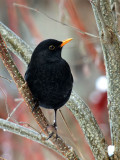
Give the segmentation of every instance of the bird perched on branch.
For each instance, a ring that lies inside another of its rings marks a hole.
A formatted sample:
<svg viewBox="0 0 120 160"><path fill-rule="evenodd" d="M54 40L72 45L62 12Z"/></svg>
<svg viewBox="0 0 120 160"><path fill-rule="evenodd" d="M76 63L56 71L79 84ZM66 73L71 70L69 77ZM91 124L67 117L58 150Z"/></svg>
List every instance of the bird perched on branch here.
<svg viewBox="0 0 120 160"><path fill-rule="evenodd" d="M58 109L64 105L68 100L70 96L72 89L73 83L73 79L70 68L67 62L61 57L61 53L63 46L72 40L72 37L68 39L63 41L59 41L52 39L48 39L41 42L35 49L32 55L31 60L28 66L27 70L25 74L25 79L33 95L35 100L38 102L41 107L49 109L54 109L55 113L55 120L53 125L57 131L56 115L57 109ZM34 106L33 108L33 112L34 110L36 106Z"/></svg>

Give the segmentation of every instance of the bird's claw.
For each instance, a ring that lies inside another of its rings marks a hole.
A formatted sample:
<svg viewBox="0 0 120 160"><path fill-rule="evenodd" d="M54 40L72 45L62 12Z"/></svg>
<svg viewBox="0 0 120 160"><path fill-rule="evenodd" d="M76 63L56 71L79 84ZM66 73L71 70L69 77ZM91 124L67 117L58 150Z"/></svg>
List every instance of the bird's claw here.
<svg viewBox="0 0 120 160"><path fill-rule="evenodd" d="M48 138L46 140L50 139L53 135L55 133L53 132L50 134L49 134Z"/></svg>
<svg viewBox="0 0 120 160"><path fill-rule="evenodd" d="M57 133L57 126L55 122L54 124L47 127L48 132L49 131L52 131L49 135L47 139L47 140L51 138L51 136L52 138L55 133L56 135L56 139L59 137Z"/></svg>
<svg viewBox="0 0 120 160"><path fill-rule="evenodd" d="M45 140L49 140L55 133L53 132L50 134L49 134L48 138ZM59 138L58 134L56 133L56 139Z"/></svg>

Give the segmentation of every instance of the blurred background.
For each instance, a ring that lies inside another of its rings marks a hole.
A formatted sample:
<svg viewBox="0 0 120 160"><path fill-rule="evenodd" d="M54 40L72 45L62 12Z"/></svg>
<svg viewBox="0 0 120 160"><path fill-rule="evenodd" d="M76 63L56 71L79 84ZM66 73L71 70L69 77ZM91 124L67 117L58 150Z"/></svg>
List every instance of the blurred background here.
<svg viewBox="0 0 120 160"><path fill-rule="evenodd" d="M107 92L106 94L107 84L105 74L103 58L102 51L99 39L94 37L79 33L80 31L87 32L98 36L98 32L93 13L91 6L88 0L0 0L0 21L6 25L26 42L34 49L40 41L50 38L56 39L61 41L67 38L74 38L71 42L65 46L62 53L62 57L69 63L73 74L74 80L74 91L81 96L84 101L88 104L92 111L103 133L107 140L108 144L110 144L110 137L108 121L107 104ZM63 158L59 156L54 152L36 143L26 139L10 133L0 130L0 156L8 160L62 160ZM14 108L20 105L14 114L9 120L28 127L27 123L35 128L40 132L40 129L25 104L20 101L21 96L20 96L14 83L4 79L0 78L0 118L7 119L9 113L11 113ZM73 136L72 137L65 125L58 111L57 121L58 123L58 133L69 145L73 146L75 150L80 157L81 153L85 160L94 160L93 156L81 130L76 120L70 111L64 106L61 110L67 123L70 130ZM23 76L26 70L26 68L22 62L12 53L11 54L16 64ZM50 123L53 124L54 111L52 110L42 109ZM7 77L5 78L11 79L1 60L0 61L0 76ZM34 8L40 11L40 13L14 5L14 3L22 4L23 5ZM53 21L53 19L54 19L60 22ZM65 23L66 25L61 24Z"/></svg>

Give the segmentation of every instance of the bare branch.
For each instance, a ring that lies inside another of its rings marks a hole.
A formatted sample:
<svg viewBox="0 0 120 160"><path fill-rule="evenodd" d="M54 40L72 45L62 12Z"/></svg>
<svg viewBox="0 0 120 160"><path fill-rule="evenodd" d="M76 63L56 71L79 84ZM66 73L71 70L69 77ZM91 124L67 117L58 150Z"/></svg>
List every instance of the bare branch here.
<svg viewBox="0 0 120 160"><path fill-rule="evenodd" d="M60 108L59 111L59 112L61 116L66 127L75 145L75 147L79 153L79 154L82 159L82 160L86 160L85 159L81 151L80 150L78 142L73 134L70 129L67 123L61 110Z"/></svg>
<svg viewBox="0 0 120 160"><path fill-rule="evenodd" d="M99 33L101 39L101 43L103 51L105 64L106 69L106 73L108 84L108 105L109 115L110 127L111 131L112 145L115 145L115 148L114 159L120 159L120 43L117 31L117 27L115 23L115 20L113 16L109 0L100 0L100 6L101 10L100 11L102 15L103 18L101 18L98 12L98 10L91 2L93 9L97 24ZM101 23L103 24L104 22L105 29L101 27ZM99 1L97 0L91 0L95 3ZM105 40L105 37L107 37L108 41Z"/></svg>
<svg viewBox="0 0 120 160"><path fill-rule="evenodd" d="M24 126L25 127L29 127L34 130L40 134L43 132L39 131L29 124L30 123L24 122L17 122L19 121L15 122L20 125L20 124Z"/></svg>
<svg viewBox="0 0 120 160"><path fill-rule="evenodd" d="M4 90L0 87L1 90L4 95L5 99L5 105L8 116L9 116L9 109L7 101L7 96Z"/></svg>
<svg viewBox="0 0 120 160"><path fill-rule="evenodd" d="M12 122L7 121L2 119L0 119L0 127L3 131L7 131L18 135L29 139L41 144L42 145L45 147L47 147L55 151L56 153L57 151L57 150L55 146L56 145L54 145L49 141L51 140L46 140L47 138L46 136L37 132L33 130L22 126L14 123ZM62 154L61 155L62 157Z"/></svg>
<svg viewBox="0 0 120 160"><path fill-rule="evenodd" d="M2 78L6 80L11 83L13 81L9 79L0 75L0 78Z"/></svg>
<svg viewBox="0 0 120 160"><path fill-rule="evenodd" d="M104 137L95 119L89 108L81 98L74 92L72 92L70 99L66 105L72 112L80 125L81 128L91 149L94 156L96 160L100 160L104 159L107 160L108 158L107 149L107 145L105 141Z"/></svg>
<svg viewBox="0 0 120 160"><path fill-rule="evenodd" d="M32 51L32 49L19 37L7 27L2 23L0 21L0 32L6 43L7 44L7 48L12 52L17 55L22 62L27 66L27 64L28 64L31 57Z"/></svg>
<svg viewBox="0 0 120 160"><path fill-rule="evenodd" d="M5 120L8 120L12 117L15 112L20 106L23 102L25 100L22 99L18 104L8 116L9 117Z"/></svg>
<svg viewBox="0 0 120 160"><path fill-rule="evenodd" d="M81 31L81 30L75 27L62 22L55 19L51 17L42 11L38 11L38 10L24 5L16 3L13 3L14 6L19 7L26 8L24 9L29 9L36 12L40 14L42 14L53 21L54 21L60 24L73 29L78 32L84 35L87 35L94 38L99 38L99 37L90 33Z"/></svg>

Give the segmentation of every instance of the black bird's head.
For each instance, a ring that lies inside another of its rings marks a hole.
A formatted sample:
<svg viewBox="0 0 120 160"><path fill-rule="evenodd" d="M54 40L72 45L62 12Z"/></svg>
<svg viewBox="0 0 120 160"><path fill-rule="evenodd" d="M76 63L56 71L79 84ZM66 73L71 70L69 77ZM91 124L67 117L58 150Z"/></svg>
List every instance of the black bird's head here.
<svg viewBox="0 0 120 160"><path fill-rule="evenodd" d="M39 61L39 63L42 63L40 64L47 62L53 62L58 61L61 57L61 55L62 47L66 44L72 40L72 38L70 38L63 41L59 41L54 39L49 39L45 40L38 44L38 45L35 49L31 58L31 62L35 63L35 62Z"/></svg>

